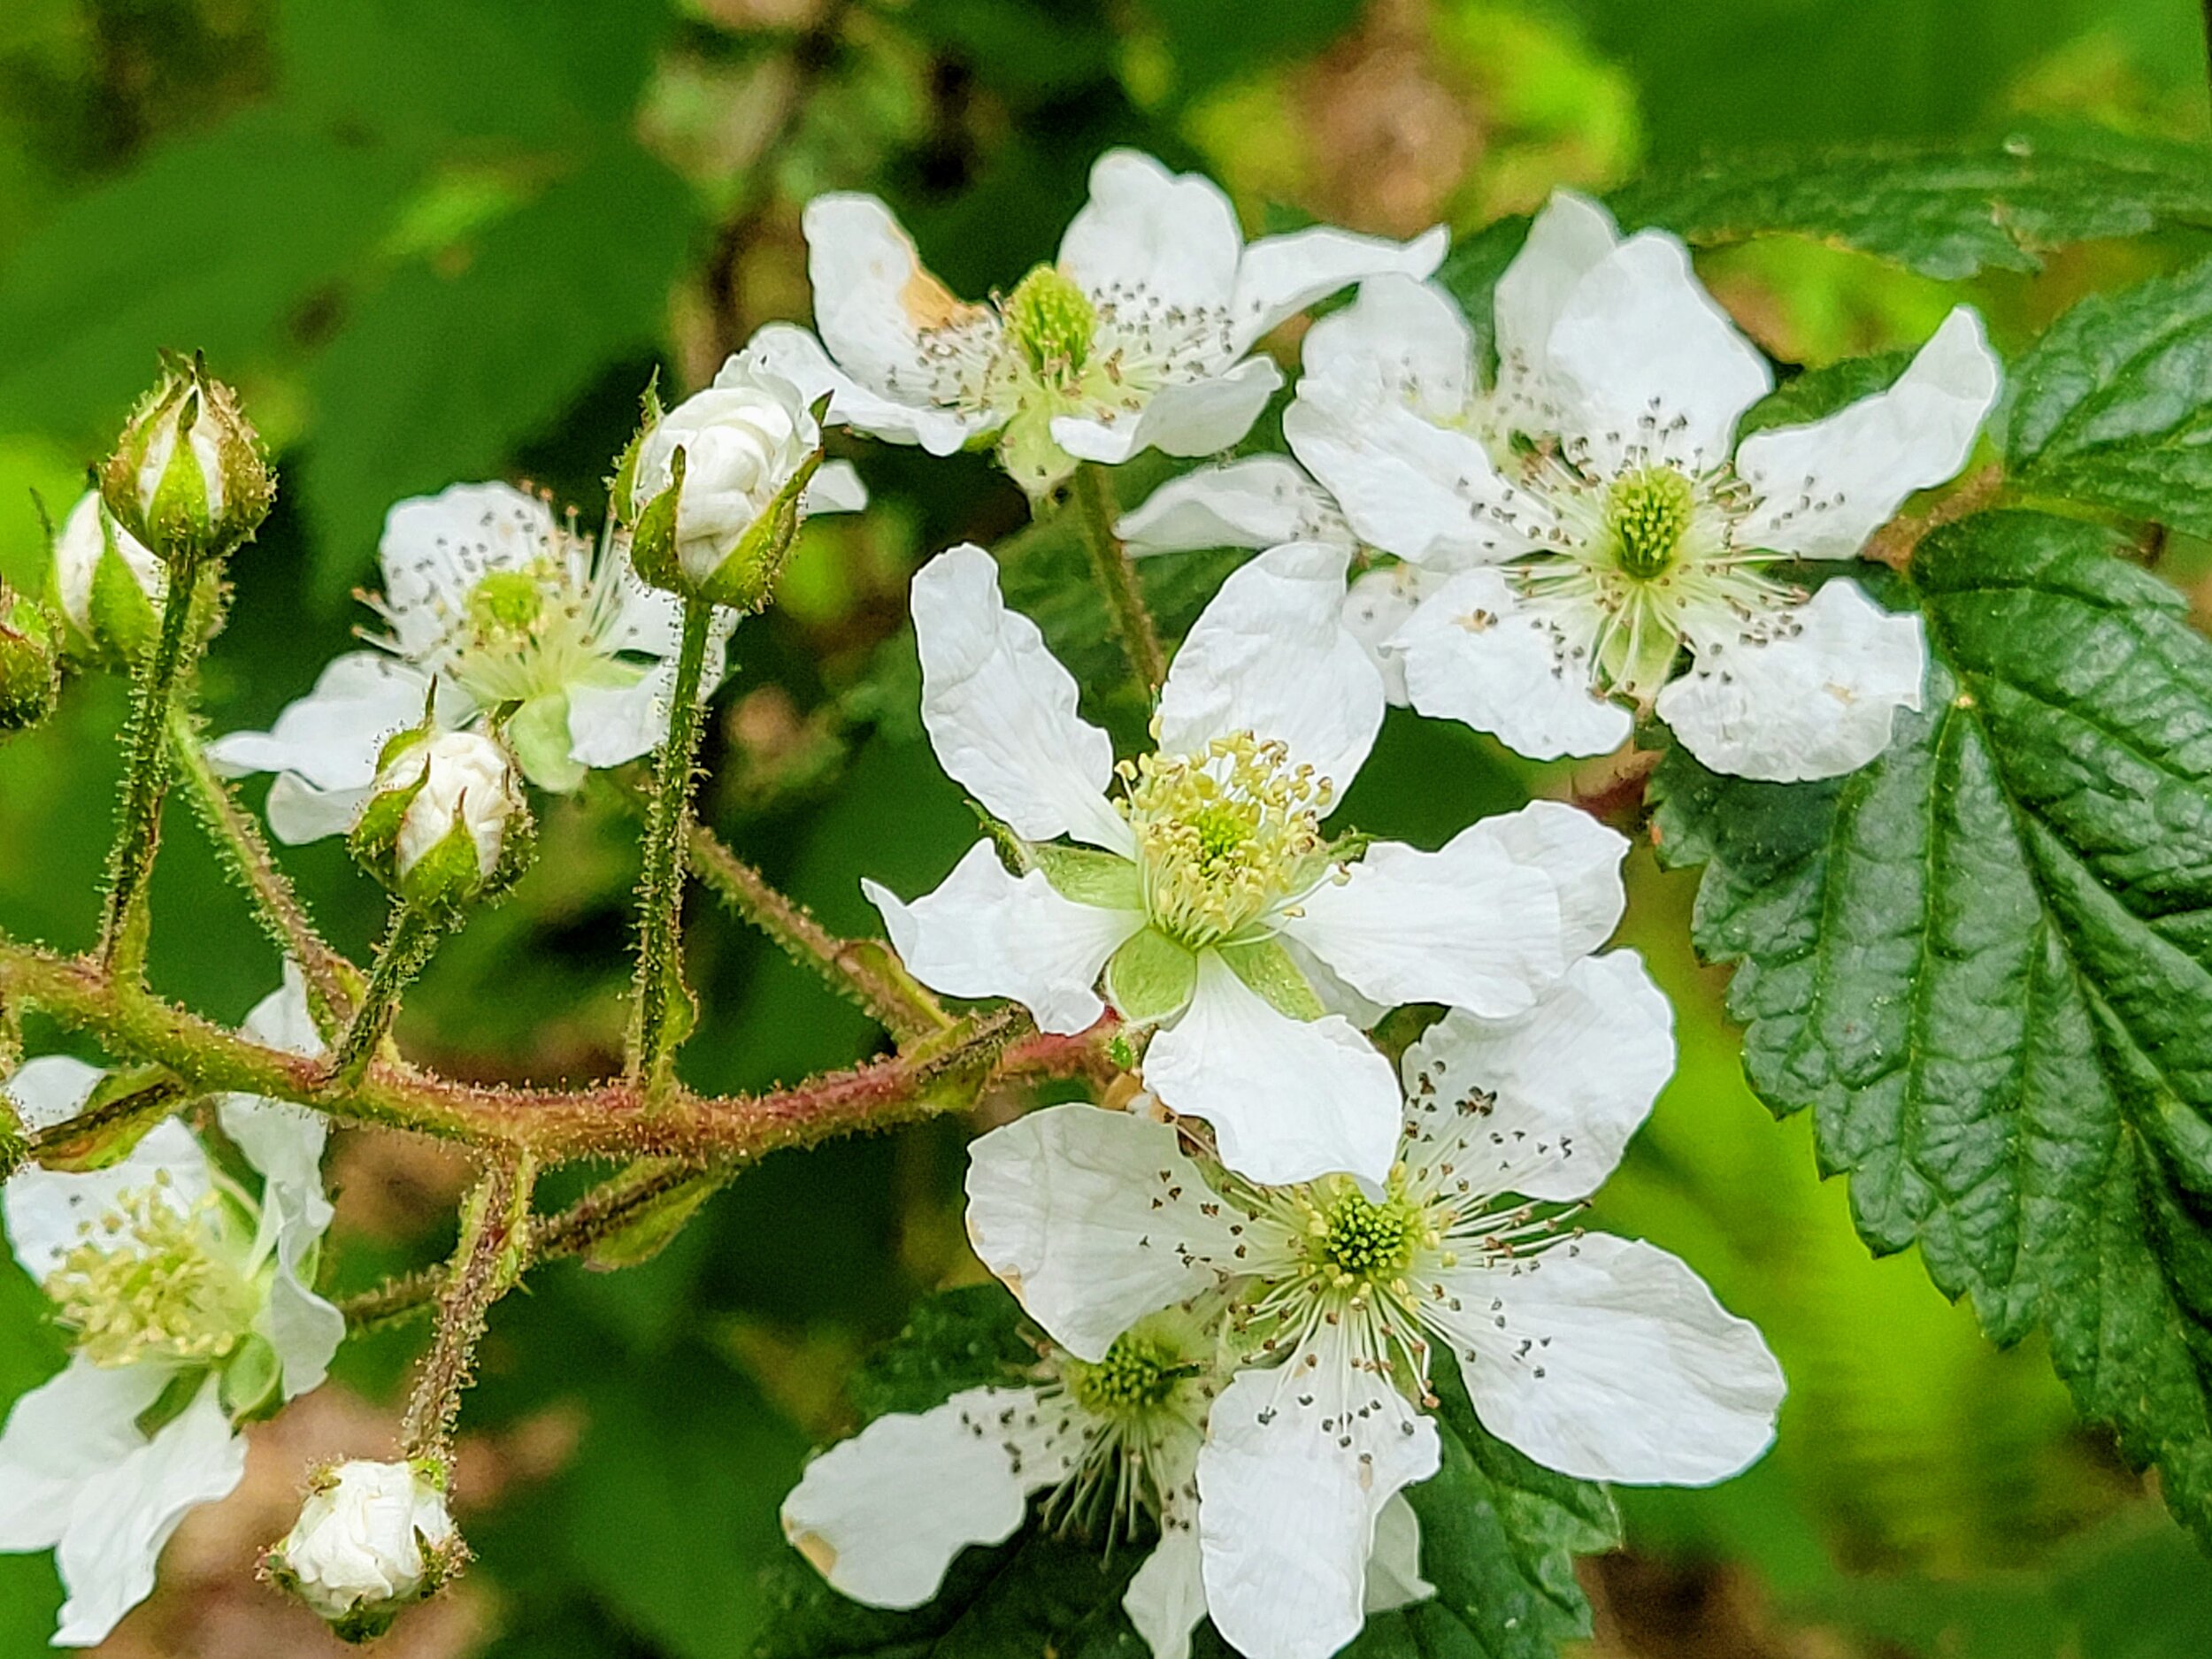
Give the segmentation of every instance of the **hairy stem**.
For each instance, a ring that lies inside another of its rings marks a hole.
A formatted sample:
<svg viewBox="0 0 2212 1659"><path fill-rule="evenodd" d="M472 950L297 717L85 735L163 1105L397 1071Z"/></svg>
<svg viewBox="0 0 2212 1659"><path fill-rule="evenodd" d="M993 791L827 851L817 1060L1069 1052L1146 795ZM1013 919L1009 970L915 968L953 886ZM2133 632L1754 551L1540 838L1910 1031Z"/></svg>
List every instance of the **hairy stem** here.
<svg viewBox="0 0 2212 1659"><path fill-rule="evenodd" d="M483 1333L489 1308L518 1282L529 1249L529 1203L535 1176L535 1163L526 1155L495 1163L463 1205L460 1240L436 1295L437 1324L432 1342L421 1363L401 1432L402 1456L410 1460L425 1457L449 1462L450 1433L459 1411L460 1395L471 1381L473 1352Z"/></svg>
<svg viewBox="0 0 2212 1659"><path fill-rule="evenodd" d="M255 818L240 807L229 787L210 765L193 719L184 710L172 707L169 747L194 811L228 874L247 895L265 932L301 971L306 985L311 1012L326 1041L346 1024L361 994L364 981L357 966L322 940L288 878L277 865Z"/></svg>
<svg viewBox="0 0 2212 1659"><path fill-rule="evenodd" d="M116 833L108 863L108 887L101 937L103 959L119 973L134 979L142 975L148 941L147 884L155 859L168 776L167 717L184 658L197 573L197 565L180 560L168 568L160 626L154 642L134 667L131 708L124 735L125 768Z"/></svg>
<svg viewBox="0 0 2212 1659"><path fill-rule="evenodd" d="M1157 695L1166 678L1166 659L1133 565L1114 529L1116 510L1105 469L1095 463L1079 463L1074 476L1073 488L1095 578L1111 613L1118 635L1135 674L1148 693Z"/></svg>
<svg viewBox="0 0 2212 1659"><path fill-rule="evenodd" d="M359 1082L398 1011L402 996L429 963L444 932L442 925L417 906L401 901L395 904L391 923L357 1011L339 1041L330 1063L333 1080L343 1087Z"/></svg>
<svg viewBox="0 0 2212 1659"><path fill-rule="evenodd" d="M668 736L659 753L653 794L648 806L641 888L636 1001L628 1048L627 1075L641 1083L649 1095L665 1088L672 1080L673 1051L679 1039L671 1018L675 1003L688 995L682 984L680 927L684 841L701 730L700 684L714 609L707 601L687 595L680 649L672 691Z"/></svg>

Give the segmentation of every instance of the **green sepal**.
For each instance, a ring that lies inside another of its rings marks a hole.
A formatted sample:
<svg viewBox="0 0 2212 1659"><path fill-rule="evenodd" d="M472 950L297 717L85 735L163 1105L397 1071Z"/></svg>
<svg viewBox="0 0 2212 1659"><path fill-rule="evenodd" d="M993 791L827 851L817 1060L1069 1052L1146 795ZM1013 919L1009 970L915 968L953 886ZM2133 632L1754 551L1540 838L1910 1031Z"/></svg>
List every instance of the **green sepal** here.
<svg viewBox="0 0 2212 1659"><path fill-rule="evenodd" d="M1041 871L1056 892L1075 903L1115 910L1141 911L1143 907L1141 882L1137 866L1131 860L1104 849L1057 842L1023 842L1019 846L1026 865Z"/></svg>
<svg viewBox="0 0 2212 1659"><path fill-rule="evenodd" d="M569 699L565 692L554 692L522 703L506 720L503 730L518 766L528 781L552 793L571 793L580 787L589 769L572 757Z"/></svg>
<svg viewBox="0 0 2212 1659"><path fill-rule="evenodd" d="M1197 958L1188 949L1150 926L1137 931L1118 949L1107 964L1104 981L1108 997L1122 1018L1132 1025L1153 1025L1173 1015L1189 1003L1196 984Z"/></svg>
<svg viewBox="0 0 2212 1659"><path fill-rule="evenodd" d="M1240 980L1278 1011L1293 1019L1310 1022L1322 1018L1328 1012L1281 942L1268 939L1217 946L1220 957Z"/></svg>
<svg viewBox="0 0 2212 1659"><path fill-rule="evenodd" d="M202 1369L183 1369L173 1375L154 1401L133 1419L137 1431L149 1440L183 1415L196 1400L208 1374Z"/></svg>
<svg viewBox="0 0 2212 1659"><path fill-rule="evenodd" d="M188 388L175 412L175 441L146 511L145 526L150 534L139 538L166 562L193 564L210 549L216 536L204 472L189 436L204 411L204 402L196 385Z"/></svg>
<svg viewBox="0 0 2212 1659"><path fill-rule="evenodd" d="M424 853L398 880L396 890L403 902L433 911L451 911L462 907L485 887L488 879L480 869L476 844L465 821L464 811L457 807L447 834Z"/></svg>
<svg viewBox="0 0 2212 1659"><path fill-rule="evenodd" d="M112 541L111 529L103 519L104 548L94 567L87 609L90 626L89 643L95 651L125 665L134 660L152 643L159 626L158 612Z"/></svg>
<svg viewBox="0 0 2212 1659"><path fill-rule="evenodd" d="M219 1385L221 1402L234 1424L273 1416L282 1403L280 1392L283 1371L282 1361L269 1340L257 1333L249 1333L222 1364Z"/></svg>
<svg viewBox="0 0 2212 1659"><path fill-rule="evenodd" d="M818 449L797 468L697 592L715 604L743 612L756 612L765 608L773 596L775 583L801 525L803 496L825 457Z"/></svg>
<svg viewBox="0 0 2212 1659"><path fill-rule="evenodd" d="M128 1156L150 1131L192 1096L188 1087L159 1065L141 1064L109 1072L101 1078L82 1108L68 1123L69 1135L62 1139L50 1130L40 1146L38 1156L42 1167L64 1173L85 1173L111 1167Z"/></svg>
<svg viewBox="0 0 2212 1659"><path fill-rule="evenodd" d="M640 509L634 526L630 552L631 564L640 578L652 587L680 594L687 588L676 549L678 511L687 466L687 450L677 449L670 459L671 482ZM634 473L635 456L628 463Z"/></svg>
<svg viewBox="0 0 2212 1659"><path fill-rule="evenodd" d="M429 780L426 764L420 775L409 784L377 791L370 797L347 841L355 857L380 880L390 881L396 838L408 808ZM391 764L394 745L419 740L419 731L402 733L388 743L379 763L380 773Z"/></svg>
<svg viewBox="0 0 2212 1659"><path fill-rule="evenodd" d="M584 1253L585 1264L593 1271L610 1271L641 1265L657 1256L678 1235L700 1208L724 1183L720 1176L703 1174L655 1199L635 1219L594 1242Z"/></svg>
<svg viewBox="0 0 2212 1659"><path fill-rule="evenodd" d="M641 426L618 456L615 472L608 481L611 514L618 522L627 523L633 519L636 468L645 437L661 423L665 412L657 396L657 371L656 367L641 397Z"/></svg>

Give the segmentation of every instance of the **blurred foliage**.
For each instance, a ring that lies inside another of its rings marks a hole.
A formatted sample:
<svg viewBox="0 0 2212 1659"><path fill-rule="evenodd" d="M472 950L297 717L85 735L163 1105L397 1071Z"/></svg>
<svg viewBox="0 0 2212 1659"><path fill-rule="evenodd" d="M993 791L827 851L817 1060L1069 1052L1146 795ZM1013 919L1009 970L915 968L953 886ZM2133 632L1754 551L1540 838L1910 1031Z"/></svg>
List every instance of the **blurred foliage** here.
<svg viewBox="0 0 2212 1659"><path fill-rule="evenodd" d="M1444 219L1464 236L1572 184L1693 235L1717 292L1785 362L1815 366L1916 342L1951 302L1973 299L2013 349L2083 294L2153 277L2202 251L2212 188L2147 199L2130 179L2208 132L2200 17L2189 0L1715 1L1549 0L12 0L0 23L0 574L37 586L44 539L29 493L63 512L164 345L200 346L244 391L284 465L280 511L234 571L239 602L206 672L216 726L263 725L347 640L386 505L459 478L528 477L596 518L603 475L650 374L689 389L762 320L807 312L800 204L824 188L881 192L955 288L982 293L1049 253L1099 148L1130 142L1223 178L1256 224L1311 216L1396 233ZM1747 1478L1709 1492L1623 1494L1635 1556L1753 1589L1716 1654L2195 1655L2212 1640L2212 1574L2101 1439L2082 1430L2037 1345L1997 1352L1909 1259L1870 1260L1839 1187L1817 1185L1804 1120L1777 1127L1746 1090L1716 980L1688 956L1688 881L1639 860L1626 941L1648 953L1678 1007L1683 1064L1600 1216L1682 1253L1770 1338L1794 1384L1775 1454ZM616 1276L551 1269L498 1312L468 1421L488 1437L573 1420L573 1446L469 1527L497 1659L718 1659L756 1653L795 1571L772 1517L808 1447L896 1393L889 1372L846 1394L854 1357L902 1328L924 1292L978 1277L956 1219L964 1127L944 1124L761 1165L649 1265ZM1025 522L1021 498L982 465L876 448L858 454L880 506L864 523L809 526L779 610L748 629L712 732L710 820L833 928L869 929L860 872L910 893L944 873L974 823L919 739L904 573L950 540L1003 542ZM549 813L544 856L516 897L446 952L405 1017L409 1045L464 1074L548 1080L600 1070L618 1046L634 830L595 801ZM0 749L0 926L68 947L87 942L115 782L119 688L88 678L36 736ZM685 1062L702 1086L742 1089L853 1060L875 1041L861 1017L703 900L692 943L708 1017ZM1470 818L1571 784L1452 726L1394 716L1346 810L1363 827L1433 846ZM275 981L276 960L178 812L157 882L157 984L213 1016L235 1018ZM1863 142L1971 144L1973 161L1931 160L1915 188L1937 196L1961 177L2067 180L2041 216L1921 241L1869 214L1859 180L1807 154ZM454 1172L434 1158L342 1135L342 1286L437 1256ZM1007 585L1091 686L1119 684L1064 530L1048 523L1008 544ZM365 951L380 919L372 889L329 842L285 856L337 944ZM0 1557L0 1656L41 1652L58 1591L39 1557ZM0 1399L59 1363L27 1286L0 1270ZM1671 1653L1665 1608L1595 1578L1601 1653ZM1221 575L1224 557L1196 554L1146 570L1161 613L1179 626ZM1724 247L1754 210L1701 168L1749 152L1786 154L1753 176L1760 219L1802 230ZM342 1384L388 1402L410 1351L403 1333L348 1350ZM1518 243L1511 225L1455 250L1453 287L1480 293ZM273 1603L252 1652L319 1652ZM190 1594L173 1592L124 1632L185 1627ZM1117 692L1087 711L1128 733L1141 710ZM1776 403L1832 395L1811 375ZM2103 240L2156 227L2147 250Z"/></svg>

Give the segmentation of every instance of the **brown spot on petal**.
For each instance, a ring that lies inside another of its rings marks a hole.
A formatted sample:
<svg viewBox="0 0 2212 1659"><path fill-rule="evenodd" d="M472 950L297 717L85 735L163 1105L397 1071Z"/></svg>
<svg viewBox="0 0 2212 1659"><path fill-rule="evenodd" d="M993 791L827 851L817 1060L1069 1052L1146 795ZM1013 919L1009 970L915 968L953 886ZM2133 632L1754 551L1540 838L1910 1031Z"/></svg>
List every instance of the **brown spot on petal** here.
<svg viewBox="0 0 2212 1659"><path fill-rule="evenodd" d="M787 1534L793 1545L826 1579L832 1574L839 1559L837 1551L821 1534L812 1532L791 1532L787 1526Z"/></svg>
<svg viewBox="0 0 2212 1659"><path fill-rule="evenodd" d="M939 329L965 319L981 308L962 303L939 279L918 264L900 293L900 303L904 312L918 329Z"/></svg>

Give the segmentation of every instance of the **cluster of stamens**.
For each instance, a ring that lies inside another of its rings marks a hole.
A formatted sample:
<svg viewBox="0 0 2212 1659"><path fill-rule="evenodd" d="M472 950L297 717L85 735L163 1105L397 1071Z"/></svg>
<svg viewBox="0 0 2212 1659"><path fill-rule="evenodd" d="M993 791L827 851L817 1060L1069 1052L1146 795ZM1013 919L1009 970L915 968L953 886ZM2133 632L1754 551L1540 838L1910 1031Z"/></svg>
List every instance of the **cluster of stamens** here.
<svg viewBox="0 0 2212 1659"><path fill-rule="evenodd" d="M72 1332L77 1350L96 1365L116 1368L145 1360L208 1363L226 1357L250 1330L256 1310L256 1290L222 1247L221 1199L211 1193L189 1206L180 1203L164 1171L152 1185L125 1194L101 1217L82 1225L80 1240L62 1258L43 1283L61 1324Z"/></svg>
<svg viewBox="0 0 2212 1659"><path fill-rule="evenodd" d="M1163 1516L1164 1483L1190 1476L1177 1472L1192 1463L1213 1386L1203 1362L1157 1320L1141 1324L1116 1340L1102 1360L1089 1363L1062 1354L1049 1362L1054 1374L1039 1393L1045 1402L1058 1394L1078 1409L1082 1445L1070 1472L1046 1501L1045 1514L1061 1530L1133 1537L1141 1515Z"/></svg>
<svg viewBox="0 0 2212 1659"><path fill-rule="evenodd" d="M1194 949L1232 937L1272 909L1308 890L1319 877L1317 863L1325 846L1319 825L1333 802L1333 786L1304 764L1292 766L1286 745L1244 732L1212 740L1202 751L1179 756L1148 755L1118 766L1126 792L1120 805L1134 833L1148 914L1159 929Z"/></svg>

